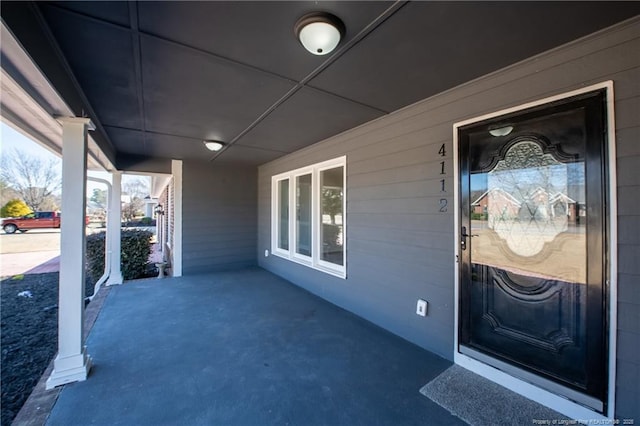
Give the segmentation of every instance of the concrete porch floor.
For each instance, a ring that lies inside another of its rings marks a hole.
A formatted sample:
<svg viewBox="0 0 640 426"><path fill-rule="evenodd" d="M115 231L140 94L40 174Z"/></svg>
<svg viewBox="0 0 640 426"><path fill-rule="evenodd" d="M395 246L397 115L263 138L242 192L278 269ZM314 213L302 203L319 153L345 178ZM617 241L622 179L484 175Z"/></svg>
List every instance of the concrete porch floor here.
<svg viewBox="0 0 640 426"><path fill-rule="evenodd" d="M64 386L48 420L47 425L427 425L465 424L419 393L420 388L450 366L450 362L405 341L259 268L161 280L151 279L131 282L112 288L87 341L88 350L95 364L87 381Z"/></svg>

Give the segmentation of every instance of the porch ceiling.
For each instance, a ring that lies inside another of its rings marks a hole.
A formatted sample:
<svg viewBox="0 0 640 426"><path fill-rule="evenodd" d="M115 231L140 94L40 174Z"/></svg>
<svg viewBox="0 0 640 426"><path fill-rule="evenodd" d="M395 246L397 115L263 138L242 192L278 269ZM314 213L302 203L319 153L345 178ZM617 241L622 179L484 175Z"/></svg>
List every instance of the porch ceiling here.
<svg viewBox="0 0 640 426"><path fill-rule="evenodd" d="M131 156L208 160L229 163L261 164L468 81L626 19L640 13L639 2L170 2L38 2L29 12L41 16L39 26L58 49L77 83L76 89L85 96L85 106L103 134L102 143L111 145L121 160ZM319 10L328 11L343 19L347 34L334 53L321 57L309 54L299 43L293 33L294 22L305 13ZM3 20L17 37L28 47L28 31L20 25L25 22L15 10L31 6L3 1ZM217 155L205 150L202 139L218 139L230 144ZM45 52L29 52L45 73L49 72ZM58 87L64 97L68 88Z"/></svg>

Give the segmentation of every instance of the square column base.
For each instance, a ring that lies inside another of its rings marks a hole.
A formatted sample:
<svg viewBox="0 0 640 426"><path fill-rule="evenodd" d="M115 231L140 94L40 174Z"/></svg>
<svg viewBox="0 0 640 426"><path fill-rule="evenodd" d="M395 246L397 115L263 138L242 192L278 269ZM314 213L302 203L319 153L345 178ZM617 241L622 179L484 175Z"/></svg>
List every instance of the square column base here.
<svg viewBox="0 0 640 426"><path fill-rule="evenodd" d="M86 346L80 354L74 355L70 357L62 358L58 355L54 361L54 368L50 376L46 382L46 389L49 390L58 386L74 382L86 380L92 365L91 357L86 354Z"/></svg>

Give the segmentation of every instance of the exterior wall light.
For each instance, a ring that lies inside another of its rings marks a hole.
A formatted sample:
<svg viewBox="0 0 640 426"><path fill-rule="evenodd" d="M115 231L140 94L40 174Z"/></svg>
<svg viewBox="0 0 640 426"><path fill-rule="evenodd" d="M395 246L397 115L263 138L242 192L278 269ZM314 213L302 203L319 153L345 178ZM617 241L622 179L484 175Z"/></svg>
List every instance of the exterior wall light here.
<svg viewBox="0 0 640 426"><path fill-rule="evenodd" d="M164 210L162 204L158 204L154 209L156 216L159 216L164 214Z"/></svg>
<svg viewBox="0 0 640 426"><path fill-rule="evenodd" d="M219 151L224 147L224 143L222 142L210 140L204 140L203 142L207 149L215 152Z"/></svg>
<svg viewBox="0 0 640 426"><path fill-rule="evenodd" d="M294 32L303 46L310 52L315 55L325 55L334 50L339 43L345 32L345 27L341 20L335 16L331 14L323 12L315 12L302 16L296 23L294 27Z"/></svg>

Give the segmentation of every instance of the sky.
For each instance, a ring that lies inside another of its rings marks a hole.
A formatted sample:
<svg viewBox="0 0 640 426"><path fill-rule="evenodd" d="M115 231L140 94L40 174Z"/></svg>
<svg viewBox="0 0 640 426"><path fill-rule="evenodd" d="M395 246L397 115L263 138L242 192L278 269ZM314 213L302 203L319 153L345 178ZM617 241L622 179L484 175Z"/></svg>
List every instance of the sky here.
<svg viewBox="0 0 640 426"><path fill-rule="evenodd" d="M0 122L0 155L3 155L16 149L31 156L35 156L47 161L50 159L59 159L61 164L61 157L53 153L38 143L18 132L4 122ZM94 188L103 189L107 187L103 184L87 181L87 196L91 196ZM109 172L100 172L90 171L87 175L111 181ZM137 178L139 176L129 175L123 175L123 182L129 179Z"/></svg>
<svg viewBox="0 0 640 426"><path fill-rule="evenodd" d="M48 160L52 158L61 158L45 148L15 130L3 122L0 123L0 151L2 154L13 151L13 149L18 149L22 152Z"/></svg>

